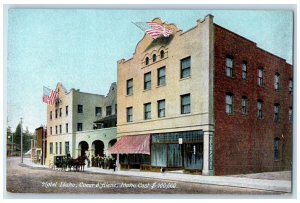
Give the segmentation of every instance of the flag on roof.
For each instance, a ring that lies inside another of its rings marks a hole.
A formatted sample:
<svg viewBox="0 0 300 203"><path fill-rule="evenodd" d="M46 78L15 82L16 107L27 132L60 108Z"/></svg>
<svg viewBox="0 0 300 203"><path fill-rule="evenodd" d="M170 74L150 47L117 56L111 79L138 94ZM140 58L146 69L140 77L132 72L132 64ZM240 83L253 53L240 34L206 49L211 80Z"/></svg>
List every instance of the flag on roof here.
<svg viewBox="0 0 300 203"><path fill-rule="evenodd" d="M174 32L170 29L169 29L162 25L158 23L154 22L135 22L134 24L146 33L152 38L155 39L161 36L167 37L171 35Z"/></svg>
<svg viewBox="0 0 300 203"><path fill-rule="evenodd" d="M43 102L48 104L49 105L54 105L55 103L56 97L57 99L58 94L57 92L46 87L43 87L43 95L42 100Z"/></svg>

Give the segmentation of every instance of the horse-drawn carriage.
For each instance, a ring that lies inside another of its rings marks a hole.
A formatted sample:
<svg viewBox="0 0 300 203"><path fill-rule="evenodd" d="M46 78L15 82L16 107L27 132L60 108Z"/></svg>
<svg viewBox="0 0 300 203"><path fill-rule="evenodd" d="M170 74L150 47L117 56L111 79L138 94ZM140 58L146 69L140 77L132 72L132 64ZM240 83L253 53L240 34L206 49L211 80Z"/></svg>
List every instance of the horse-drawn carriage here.
<svg viewBox="0 0 300 203"><path fill-rule="evenodd" d="M86 158L85 156L79 156L78 158L74 159L69 156L63 155L56 155L55 157L54 155L54 160L52 168L59 169L66 171L84 171L85 162Z"/></svg>

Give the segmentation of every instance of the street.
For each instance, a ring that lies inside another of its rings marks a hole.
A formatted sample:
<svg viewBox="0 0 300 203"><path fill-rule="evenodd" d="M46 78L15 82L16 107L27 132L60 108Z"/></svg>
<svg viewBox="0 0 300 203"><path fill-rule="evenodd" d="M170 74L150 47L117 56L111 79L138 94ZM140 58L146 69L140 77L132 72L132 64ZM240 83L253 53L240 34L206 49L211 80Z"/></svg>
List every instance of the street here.
<svg viewBox="0 0 300 203"><path fill-rule="evenodd" d="M284 194L284 193L243 188L221 186L200 184L176 181L170 181L155 179L136 177L101 174L97 174L88 172L69 172L57 171L48 169L32 168L23 165L19 166L20 158L7 158L7 183L6 187L8 192L17 193L70 193L93 194L253 194L257 195L266 194Z"/></svg>

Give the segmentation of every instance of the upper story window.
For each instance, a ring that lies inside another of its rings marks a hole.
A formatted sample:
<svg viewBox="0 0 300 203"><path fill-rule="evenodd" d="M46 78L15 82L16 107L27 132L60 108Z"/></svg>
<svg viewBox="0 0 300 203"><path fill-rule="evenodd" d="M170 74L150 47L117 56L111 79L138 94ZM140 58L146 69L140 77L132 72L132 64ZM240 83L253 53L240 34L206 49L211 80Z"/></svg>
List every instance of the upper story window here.
<svg viewBox="0 0 300 203"><path fill-rule="evenodd" d="M158 106L158 117L160 118L165 117L165 100L160 100L157 102Z"/></svg>
<svg viewBox="0 0 300 203"><path fill-rule="evenodd" d="M144 90L152 89L151 88L151 72L147 72L149 73L144 74Z"/></svg>
<svg viewBox="0 0 300 203"><path fill-rule="evenodd" d="M247 80L248 76L247 72L248 74L248 65L246 61L244 61L242 65L242 78L243 80Z"/></svg>
<svg viewBox="0 0 300 203"><path fill-rule="evenodd" d="M278 73L276 73L274 79L274 86L275 90L279 90L280 88L280 74Z"/></svg>
<svg viewBox="0 0 300 203"><path fill-rule="evenodd" d="M232 114L233 112L233 94L229 92L230 93L226 93L226 113L228 114Z"/></svg>
<svg viewBox="0 0 300 203"><path fill-rule="evenodd" d="M260 67L258 70L258 85L260 86L264 86L264 72L263 68Z"/></svg>
<svg viewBox="0 0 300 203"><path fill-rule="evenodd" d="M160 53L160 58L163 59L165 55L165 54L164 50L161 50Z"/></svg>
<svg viewBox="0 0 300 203"><path fill-rule="evenodd" d="M191 112L190 104L191 106L190 98L190 94L184 94L186 95L181 95L181 114L187 114Z"/></svg>
<svg viewBox="0 0 300 203"><path fill-rule="evenodd" d="M68 133L68 124L67 122L65 128L66 126L66 133Z"/></svg>
<svg viewBox="0 0 300 203"><path fill-rule="evenodd" d="M242 98L242 114L247 114L247 98L248 97L244 96Z"/></svg>
<svg viewBox="0 0 300 203"><path fill-rule="evenodd" d="M117 104L115 104L115 115L117 115Z"/></svg>
<svg viewBox="0 0 300 203"><path fill-rule="evenodd" d="M49 149L50 152L48 153L53 154L53 145L52 141L49 145L50 151Z"/></svg>
<svg viewBox="0 0 300 203"><path fill-rule="evenodd" d="M144 119L146 120L151 119L151 103L148 103L144 104Z"/></svg>
<svg viewBox="0 0 300 203"><path fill-rule="evenodd" d="M146 65L149 65L149 57L146 57L145 62Z"/></svg>
<svg viewBox="0 0 300 203"><path fill-rule="evenodd" d="M50 127L50 135L52 135L52 127Z"/></svg>
<svg viewBox="0 0 300 203"><path fill-rule="evenodd" d="M95 116L97 117L101 117L102 113L102 108L100 107L95 107Z"/></svg>
<svg viewBox="0 0 300 203"><path fill-rule="evenodd" d="M291 80L289 80L289 92L292 93L293 89L293 81Z"/></svg>
<svg viewBox="0 0 300 203"><path fill-rule="evenodd" d="M289 121L292 121L292 107L290 107L289 110Z"/></svg>
<svg viewBox="0 0 300 203"><path fill-rule="evenodd" d="M127 91L126 89L127 93L126 91L127 95L132 95L133 93L133 79L129 79L128 81L127 79Z"/></svg>
<svg viewBox="0 0 300 203"><path fill-rule="evenodd" d="M106 116L108 116L112 115L112 107L111 106L107 106L106 109Z"/></svg>
<svg viewBox="0 0 300 203"><path fill-rule="evenodd" d="M133 108L132 107L128 107L126 110L127 114L127 122L132 122L133 120Z"/></svg>
<svg viewBox="0 0 300 203"><path fill-rule="evenodd" d="M52 120L52 111L50 111L50 120Z"/></svg>
<svg viewBox="0 0 300 203"><path fill-rule="evenodd" d="M66 106L65 109L66 116L68 116L68 106Z"/></svg>
<svg viewBox="0 0 300 203"><path fill-rule="evenodd" d="M63 116L62 115L62 108L59 108L59 117Z"/></svg>
<svg viewBox="0 0 300 203"><path fill-rule="evenodd" d="M157 60L156 55L157 54L153 54L152 58L153 62L156 62L156 58Z"/></svg>
<svg viewBox="0 0 300 203"><path fill-rule="evenodd" d="M262 119L263 117L263 101L262 100L258 100L257 103L257 118Z"/></svg>
<svg viewBox="0 0 300 203"><path fill-rule="evenodd" d="M189 77L191 74L191 57L186 57L188 58L181 59L181 72L180 77L183 78Z"/></svg>
<svg viewBox="0 0 300 203"><path fill-rule="evenodd" d="M58 126L55 126L55 133L58 134Z"/></svg>
<svg viewBox="0 0 300 203"><path fill-rule="evenodd" d="M62 125L59 125L59 133L62 134Z"/></svg>
<svg viewBox="0 0 300 203"><path fill-rule="evenodd" d="M226 76L231 77L233 77L233 58L231 57L226 57Z"/></svg>
<svg viewBox="0 0 300 203"><path fill-rule="evenodd" d="M78 105L77 112L79 113L83 113L83 105Z"/></svg>
<svg viewBox="0 0 300 203"><path fill-rule="evenodd" d="M55 112L55 118L59 117L58 116L58 109L56 109Z"/></svg>
<svg viewBox="0 0 300 203"><path fill-rule="evenodd" d="M83 124L81 123L77 123L77 131L82 131L83 129Z"/></svg>
<svg viewBox="0 0 300 203"><path fill-rule="evenodd" d="M277 122L280 120L280 105L279 104L275 104L274 107L274 121Z"/></svg>
<svg viewBox="0 0 300 203"><path fill-rule="evenodd" d="M158 78L158 86L160 86L165 85L166 81L165 68L166 67L163 67L159 68L157 72Z"/></svg>

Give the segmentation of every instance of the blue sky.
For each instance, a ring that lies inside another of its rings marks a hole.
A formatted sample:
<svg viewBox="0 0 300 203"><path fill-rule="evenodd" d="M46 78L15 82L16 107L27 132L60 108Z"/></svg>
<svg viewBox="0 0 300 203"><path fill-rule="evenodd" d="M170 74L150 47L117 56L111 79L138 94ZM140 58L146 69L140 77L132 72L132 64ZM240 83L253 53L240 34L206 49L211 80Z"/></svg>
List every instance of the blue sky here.
<svg viewBox="0 0 300 203"><path fill-rule="evenodd" d="M24 129L27 125L31 132L42 124L46 124L46 104L42 103L43 85L55 89L57 82L61 82L69 90L73 88L82 90L80 91L106 95L111 83L117 81L117 61L123 58L127 59L132 57L136 45L145 34L130 22L146 22L158 17L169 23L175 23L183 32L196 25L196 20L203 18L208 14L212 14L216 23L253 41L260 47L287 60L292 65L293 31L293 13L288 11L249 11L195 10L118 10L74 9L10 9L8 13L7 88L7 105L8 125L14 129L19 122L20 117L24 117Z"/></svg>

